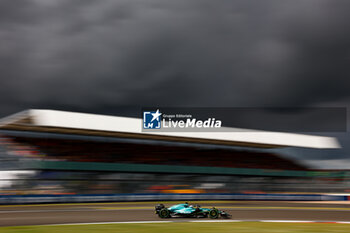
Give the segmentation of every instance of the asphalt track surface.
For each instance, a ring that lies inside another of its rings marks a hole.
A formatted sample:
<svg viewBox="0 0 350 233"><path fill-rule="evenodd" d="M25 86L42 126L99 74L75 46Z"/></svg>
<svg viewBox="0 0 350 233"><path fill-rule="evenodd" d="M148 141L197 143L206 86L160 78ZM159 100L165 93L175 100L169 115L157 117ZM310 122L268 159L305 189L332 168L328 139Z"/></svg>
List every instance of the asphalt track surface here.
<svg viewBox="0 0 350 233"><path fill-rule="evenodd" d="M154 213L154 208L155 202L123 202L119 203L104 203L58 204L36 205L14 205L0 206L0 226L42 225L78 223L115 222L144 221L190 221L195 219L183 218L161 219ZM295 220L318 221L330 222L337 221L350 221L350 202L336 203L302 202L283 202L275 201L271 202L261 201L208 201L192 202L200 204L203 207L215 207L226 211L232 215L232 219L237 220L251 221L258 220ZM167 206L174 204L174 202L164 204Z"/></svg>

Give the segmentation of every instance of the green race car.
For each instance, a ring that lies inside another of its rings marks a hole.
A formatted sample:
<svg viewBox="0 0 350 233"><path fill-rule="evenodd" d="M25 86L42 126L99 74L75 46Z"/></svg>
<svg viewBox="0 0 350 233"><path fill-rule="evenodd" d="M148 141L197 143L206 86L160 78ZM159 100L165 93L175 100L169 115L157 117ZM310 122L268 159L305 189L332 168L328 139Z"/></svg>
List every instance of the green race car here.
<svg viewBox="0 0 350 233"><path fill-rule="evenodd" d="M185 204L180 204L174 205L168 208L167 208L162 204L157 204L155 207L155 212L160 218L181 217L186 217L203 218L210 217L208 218L216 219L220 217L225 218L229 218L232 216L224 211L220 210L219 210L214 207L210 209L211 208L202 208L198 205L190 205L186 202Z"/></svg>

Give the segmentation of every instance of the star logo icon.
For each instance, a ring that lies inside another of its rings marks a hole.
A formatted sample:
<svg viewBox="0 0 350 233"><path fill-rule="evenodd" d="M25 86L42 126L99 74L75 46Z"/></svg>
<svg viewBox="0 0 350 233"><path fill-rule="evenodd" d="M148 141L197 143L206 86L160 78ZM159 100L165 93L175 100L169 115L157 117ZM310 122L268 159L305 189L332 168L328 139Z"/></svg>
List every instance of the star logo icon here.
<svg viewBox="0 0 350 233"><path fill-rule="evenodd" d="M152 122L155 120L159 121L159 116L160 116L163 114L159 112L159 109L156 109L158 110L154 113L151 113L152 117L151 123Z"/></svg>
<svg viewBox="0 0 350 233"><path fill-rule="evenodd" d="M161 127L161 118L162 114L158 108L157 111L144 111L143 114L143 128L146 129L160 129Z"/></svg>

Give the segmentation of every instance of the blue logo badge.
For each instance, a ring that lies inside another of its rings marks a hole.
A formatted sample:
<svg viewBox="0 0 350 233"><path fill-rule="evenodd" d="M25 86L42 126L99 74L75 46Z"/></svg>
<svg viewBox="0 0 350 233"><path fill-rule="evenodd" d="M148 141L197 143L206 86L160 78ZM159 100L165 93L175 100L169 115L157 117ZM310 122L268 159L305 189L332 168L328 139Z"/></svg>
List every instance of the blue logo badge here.
<svg viewBox="0 0 350 233"><path fill-rule="evenodd" d="M153 111L143 112L143 125L144 129L160 129L161 127L161 117L162 113L159 112L159 108L157 111Z"/></svg>

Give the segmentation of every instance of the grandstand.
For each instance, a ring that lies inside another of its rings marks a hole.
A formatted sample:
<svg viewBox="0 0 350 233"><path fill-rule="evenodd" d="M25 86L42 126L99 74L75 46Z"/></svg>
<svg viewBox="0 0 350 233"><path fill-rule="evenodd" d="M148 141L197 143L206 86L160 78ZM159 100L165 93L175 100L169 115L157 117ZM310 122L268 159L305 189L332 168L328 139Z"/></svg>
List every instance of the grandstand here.
<svg viewBox="0 0 350 233"><path fill-rule="evenodd" d="M94 141L79 139L36 138L19 136L7 137L8 145L12 145L12 149L17 154L24 154L33 158L43 158L47 160L82 162L111 163L149 164L164 165L198 166L209 167L253 168L270 169L299 170L306 170L307 168L292 161L283 158L271 153L250 151L227 148L205 148L198 146L189 146L166 144L160 145L153 142L153 144L140 144L128 142L112 142Z"/></svg>
<svg viewBox="0 0 350 233"><path fill-rule="evenodd" d="M141 119L98 115L49 110L28 110L0 120L1 138L0 143L8 155L19 161L16 170L36 171L31 176L14 183L7 190L21 190L23 194L34 193L71 193L75 194L108 193L180 192L231 192L310 192L321 191L324 183L332 181L334 185L327 184L327 190L333 189L339 192L345 188L334 179L344 181L345 174L341 173L325 173L314 171L299 163L285 158L274 152L272 148L301 147L318 149L329 148L338 148L339 144L335 138L296 134L260 131L236 131L208 133L150 132L142 132L141 128L142 124Z"/></svg>

